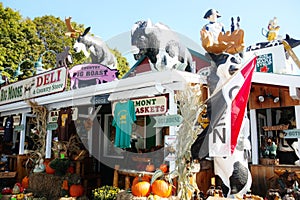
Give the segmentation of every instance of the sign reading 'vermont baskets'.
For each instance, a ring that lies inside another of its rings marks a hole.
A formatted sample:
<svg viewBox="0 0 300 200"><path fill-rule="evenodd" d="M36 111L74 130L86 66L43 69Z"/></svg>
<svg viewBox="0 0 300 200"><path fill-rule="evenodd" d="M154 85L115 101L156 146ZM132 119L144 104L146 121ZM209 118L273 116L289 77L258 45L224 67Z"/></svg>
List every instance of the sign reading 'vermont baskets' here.
<svg viewBox="0 0 300 200"><path fill-rule="evenodd" d="M66 67L60 67L62 68L57 68L24 80L19 81L9 85L1 87L0 92L0 105L37 97L46 95L59 92L64 91L66 85L67 71Z"/></svg>

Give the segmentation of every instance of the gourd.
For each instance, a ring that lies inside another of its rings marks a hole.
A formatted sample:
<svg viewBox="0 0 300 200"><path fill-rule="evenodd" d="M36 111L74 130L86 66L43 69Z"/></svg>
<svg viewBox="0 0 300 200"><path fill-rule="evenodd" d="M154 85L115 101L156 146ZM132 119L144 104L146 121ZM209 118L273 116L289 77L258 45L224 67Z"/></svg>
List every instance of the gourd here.
<svg viewBox="0 0 300 200"><path fill-rule="evenodd" d="M47 174L54 174L55 172L55 170L49 166L49 162L47 165L46 163L46 169L45 170Z"/></svg>
<svg viewBox="0 0 300 200"><path fill-rule="evenodd" d="M149 163L146 167L145 171L150 172L154 172L155 170L155 166L149 162Z"/></svg>
<svg viewBox="0 0 300 200"><path fill-rule="evenodd" d="M159 167L159 168L163 173L167 173L168 171L168 165L166 164L161 164Z"/></svg>
<svg viewBox="0 0 300 200"><path fill-rule="evenodd" d="M82 185L78 184L74 184L70 186L69 192L71 197L79 197L83 195L84 191L84 189Z"/></svg>
<svg viewBox="0 0 300 200"><path fill-rule="evenodd" d="M30 177L26 176L22 179L22 187L27 189L29 184L29 178Z"/></svg>

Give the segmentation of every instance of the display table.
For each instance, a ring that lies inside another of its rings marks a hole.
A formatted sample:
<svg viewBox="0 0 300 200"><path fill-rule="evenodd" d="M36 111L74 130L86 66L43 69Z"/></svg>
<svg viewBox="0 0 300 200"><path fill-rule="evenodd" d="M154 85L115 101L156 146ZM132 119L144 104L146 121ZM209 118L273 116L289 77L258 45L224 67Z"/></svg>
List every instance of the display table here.
<svg viewBox="0 0 300 200"><path fill-rule="evenodd" d="M155 173L151 172L141 171L126 169L119 169L121 168L117 165L115 166L113 182L113 186L118 187L119 187L119 175L123 175L125 179L125 190L129 189L130 187L130 177L136 177L140 175L140 174L144 174L152 176Z"/></svg>
<svg viewBox="0 0 300 200"><path fill-rule="evenodd" d="M290 172L294 172L297 176L300 176L300 166L290 165L252 165L251 164L250 169L252 176L252 186L251 190L253 194L257 194L257 195L265 197L267 193L268 189L273 189L277 187L278 187L279 172L280 173L282 173L286 171Z"/></svg>
<svg viewBox="0 0 300 200"><path fill-rule="evenodd" d="M14 185L16 176L17 174L17 172L0 172L0 188L5 187L11 186L10 187Z"/></svg>

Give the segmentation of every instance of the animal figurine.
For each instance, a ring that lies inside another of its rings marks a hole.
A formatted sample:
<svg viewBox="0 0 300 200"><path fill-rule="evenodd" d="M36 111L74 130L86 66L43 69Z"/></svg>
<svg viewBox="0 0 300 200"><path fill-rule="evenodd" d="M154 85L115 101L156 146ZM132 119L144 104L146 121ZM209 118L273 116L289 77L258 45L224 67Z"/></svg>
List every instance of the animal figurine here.
<svg viewBox="0 0 300 200"><path fill-rule="evenodd" d="M68 63L72 64L73 63L71 54L69 53L70 47L68 46L66 47L65 47L63 52L59 53L56 54L56 67L65 66L67 66L67 62Z"/></svg>
<svg viewBox="0 0 300 200"><path fill-rule="evenodd" d="M24 96L25 98L29 98L31 95L31 90L35 84L35 78L34 78L30 81L28 81L25 83L23 89L24 87Z"/></svg>
<svg viewBox="0 0 300 200"><path fill-rule="evenodd" d="M67 36L73 38L78 38L79 34L80 36L82 32L79 30L74 29L71 24L71 17L67 18L65 18L65 22L68 30L69 31L64 34Z"/></svg>
<svg viewBox="0 0 300 200"><path fill-rule="evenodd" d="M272 41L278 39L278 32L280 28L281 27L277 25L277 18L275 17L269 21L268 27L268 31L266 35L264 36L266 36L268 41Z"/></svg>
<svg viewBox="0 0 300 200"><path fill-rule="evenodd" d="M106 66L112 69L116 69L117 68L117 64L115 56L113 55L108 47L104 41L103 41L98 37L88 34L91 28L89 27L85 29L85 30L77 39L73 47L75 51L75 52L79 53L78 52L82 51L86 57L91 57L91 63L94 64L101 64Z"/></svg>
<svg viewBox="0 0 300 200"><path fill-rule="evenodd" d="M176 69L190 72L194 70L193 60L191 55L187 48L180 42L178 36L169 27L164 24L160 22L153 24L149 18L146 22L145 20L138 21L134 24L131 30L131 44L133 49L135 50L134 55L134 59L138 60L144 56L146 56L149 60L150 66L153 71L163 71L169 69Z"/></svg>

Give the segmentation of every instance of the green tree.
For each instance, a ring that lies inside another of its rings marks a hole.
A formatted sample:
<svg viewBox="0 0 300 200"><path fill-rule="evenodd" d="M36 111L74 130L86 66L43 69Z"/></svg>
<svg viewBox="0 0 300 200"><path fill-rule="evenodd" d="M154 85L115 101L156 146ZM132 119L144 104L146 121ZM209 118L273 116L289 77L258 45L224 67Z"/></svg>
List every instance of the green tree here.
<svg viewBox="0 0 300 200"><path fill-rule="evenodd" d="M111 49L111 51L116 58L117 62L117 69L119 74L118 77L120 80L130 69L130 67L128 62L126 58L122 56L120 52L116 49Z"/></svg>
<svg viewBox="0 0 300 200"><path fill-rule="evenodd" d="M56 17L49 15L38 17L34 18L33 22L35 23L38 37L43 43L44 47L40 51L43 60L44 68L51 69L55 67L55 63L56 61L54 52L58 53L62 52L66 46L71 47L70 52L73 57L73 64L70 65L70 67L79 64L83 63L84 59L85 59L83 53L75 54L75 53L72 47L74 44L75 40L65 35L67 28L65 22L58 17ZM73 27L79 30L84 30L83 25L78 25L74 22L72 22Z"/></svg>
<svg viewBox="0 0 300 200"><path fill-rule="evenodd" d="M40 49L42 47L42 43L39 39L36 34L35 24L29 19L23 19L19 13L14 11L10 8L4 8L2 3L0 3L0 59L0 71L2 71L2 75L6 76L11 82L17 81L17 77L14 77L14 73L18 67L18 65L21 61L26 59L31 60L35 57L36 53L36 49ZM24 62L23 65L27 67L32 66L32 62ZM23 78L29 74L24 73Z"/></svg>
<svg viewBox="0 0 300 200"><path fill-rule="evenodd" d="M28 18L23 19L21 15L18 11L14 11L10 8L4 8L2 3L0 3L0 22L2 26L0 28L0 72L12 82L30 77L35 74L35 70L34 66L35 62L41 59L45 69L51 69L56 67L56 54L62 52L66 46L71 47L70 52L74 62L67 67L71 68L76 65L84 63L87 61L83 53L75 53L72 47L75 43L75 39L69 37L64 33L68 32L65 21L57 17L50 15L35 18L32 20ZM119 72L119 78L121 78L130 68L125 56L124 58L117 49L111 50L116 57L118 64L117 68ZM84 30L84 25L71 22L73 28L82 31ZM24 73L18 77L14 76L18 68Z"/></svg>

